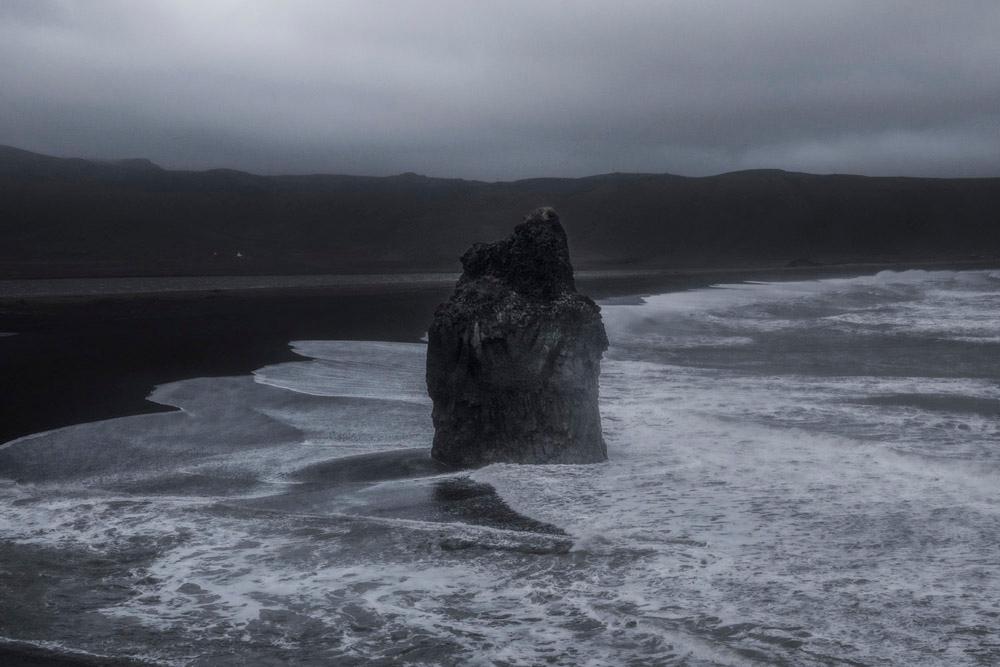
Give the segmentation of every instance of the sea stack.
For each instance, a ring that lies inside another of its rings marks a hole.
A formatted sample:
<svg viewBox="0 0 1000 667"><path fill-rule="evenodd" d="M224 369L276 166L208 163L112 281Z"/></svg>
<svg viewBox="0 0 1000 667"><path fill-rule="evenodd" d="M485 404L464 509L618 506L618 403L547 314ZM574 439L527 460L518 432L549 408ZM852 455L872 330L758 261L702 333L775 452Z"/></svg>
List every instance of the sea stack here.
<svg viewBox="0 0 1000 667"><path fill-rule="evenodd" d="M438 307L429 330L426 379L433 406L434 438L432 456L442 462L464 468L498 462L523 463L592 463L607 459L598 405L599 363L608 343L598 305L576 291L566 234L554 209L546 207L532 211L507 239L488 244L476 243L461 257L463 272L449 301Z"/></svg>

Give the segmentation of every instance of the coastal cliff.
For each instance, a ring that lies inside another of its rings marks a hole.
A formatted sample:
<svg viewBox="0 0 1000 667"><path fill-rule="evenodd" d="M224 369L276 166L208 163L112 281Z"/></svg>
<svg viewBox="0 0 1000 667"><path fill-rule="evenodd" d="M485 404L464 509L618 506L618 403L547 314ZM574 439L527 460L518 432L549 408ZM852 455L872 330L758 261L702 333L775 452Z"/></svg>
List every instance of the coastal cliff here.
<svg viewBox="0 0 1000 667"><path fill-rule="evenodd" d="M434 403L433 416L435 432L432 454L435 459L455 466L475 466L498 462L529 463L592 463L607 459L598 406L598 384L601 357L608 344L598 305L576 291L565 232L554 209L541 207L528 215L509 238L490 244L476 244L461 257L463 272L449 301L438 308L428 333L427 388Z"/></svg>

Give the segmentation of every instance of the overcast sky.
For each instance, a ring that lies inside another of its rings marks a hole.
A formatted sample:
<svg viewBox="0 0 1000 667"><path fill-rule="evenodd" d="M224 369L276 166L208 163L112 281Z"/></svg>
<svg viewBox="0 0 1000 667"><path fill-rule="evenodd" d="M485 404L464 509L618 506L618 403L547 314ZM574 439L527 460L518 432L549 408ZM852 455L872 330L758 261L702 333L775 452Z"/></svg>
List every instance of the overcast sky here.
<svg viewBox="0 0 1000 667"><path fill-rule="evenodd" d="M334 172L364 174L420 173L492 180L551 175L575 176L616 171L670 172L695 176L761 166L805 171L948 176L1000 175L1000 0L656 0L631 2L623 0L412 0L0 0L0 143L58 155L103 158L142 156L172 168L232 167L264 173Z"/></svg>

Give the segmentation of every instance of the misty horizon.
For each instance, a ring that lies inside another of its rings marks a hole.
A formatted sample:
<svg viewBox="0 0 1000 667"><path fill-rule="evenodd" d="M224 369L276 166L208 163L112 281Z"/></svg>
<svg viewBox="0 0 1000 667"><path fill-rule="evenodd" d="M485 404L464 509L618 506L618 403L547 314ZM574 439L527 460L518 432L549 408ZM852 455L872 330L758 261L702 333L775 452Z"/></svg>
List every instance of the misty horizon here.
<svg viewBox="0 0 1000 667"><path fill-rule="evenodd" d="M950 180L1000 178L1000 173L975 176L912 176L900 174L886 174L870 175L853 172L812 172L771 167L750 167L728 171L699 174L686 174L674 172L630 171L606 171L569 176L560 174L544 175L531 175L507 179L481 179L449 174L429 174L410 170L388 173L358 173L319 171L292 171L274 172L239 169L224 164L195 168L168 165L144 156L116 156L108 157L98 156L46 154L11 145L0 145L0 149L6 148L63 160L81 159L96 164L123 164L131 162L147 162L157 168L170 172L203 173L218 171L234 171L252 176L269 177L297 177L326 176L360 178L394 178L410 176L430 179L467 181L471 183L494 184L514 183L537 180L580 180L612 176L632 176L636 177L651 176L661 177L665 176L689 179L707 179L741 173L758 172L778 172L811 176L832 176Z"/></svg>
<svg viewBox="0 0 1000 667"><path fill-rule="evenodd" d="M976 177L1000 175L1000 44L1000 5L976 1L948 7L927 3L757 3L733 7L709 2L638 3L619 13L601 3L515 3L499 9L444 2L378 7L359 2L254 4L224 0L208 3L126 2L52 3L12 1L0 6L0 55L8 65L0 75L0 142L38 153L99 160L142 157L170 169L230 168L261 174L420 174L491 181L617 173L668 173L695 177L752 169L887 176Z"/></svg>

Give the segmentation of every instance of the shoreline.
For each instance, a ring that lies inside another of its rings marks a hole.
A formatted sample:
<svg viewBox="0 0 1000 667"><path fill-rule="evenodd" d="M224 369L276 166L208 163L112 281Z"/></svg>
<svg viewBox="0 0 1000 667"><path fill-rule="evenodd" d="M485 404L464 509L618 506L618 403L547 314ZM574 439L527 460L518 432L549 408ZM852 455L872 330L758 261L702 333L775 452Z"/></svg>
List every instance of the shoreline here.
<svg viewBox="0 0 1000 667"><path fill-rule="evenodd" d="M292 339L327 338L416 341L430 321L435 305L451 293L450 281L444 285L354 285L349 288L265 289L48 297L17 300L0 298L0 331L21 334L0 338L0 373L11 379L0 388L0 445L15 438L76 423L129 415L174 410L145 399L155 385L190 377L245 374L268 363L300 359L287 345ZM881 270L934 269L997 269L995 262L982 266L945 264L809 267L749 271L741 268L687 272L592 276L583 271L577 280L580 291L600 299L680 291L714 284L758 280L807 280L872 274ZM25 640L0 638L0 664L30 667L62 667L153 664L134 659L97 656ZM354 459L324 465L324 473L358 464ZM511 520L500 508L492 518L498 521ZM367 457L361 463L380 462L382 457ZM3 435L18 429L25 431L10 438Z"/></svg>
<svg viewBox="0 0 1000 667"><path fill-rule="evenodd" d="M334 285L298 287L281 286L246 289L211 289L66 295L0 296L0 331L19 335L0 337L0 374L7 379L0 391L0 443L55 428L109 418L171 410L145 399L157 385L192 377L242 375L266 365L300 358L289 348L290 341L316 339L420 341L437 305L447 299L454 283L454 275L416 282L350 282ZM807 280L869 274L884 270L974 270L1000 267L1000 261L936 262L765 268L735 267L699 270L578 272L578 290L598 300L618 297L687 290L716 284L748 281Z"/></svg>
<svg viewBox="0 0 1000 667"><path fill-rule="evenodd" d="M55 302L125 298L189 298L209 294L289 294L322 293L334 295L376 293L450 288L459 277L460 272L434 271L404 273L290 274L175 276L124 276L0 278L0 320L12 303L48 301ZM576 280L583 293L589 287L615 292L610 296L621 296L618 291L630 283L652 286L723 281L814 279L889 270L963 270L1000 269L1000 258L948 259L861 261L797 266L757 264L656 269L644 267L576 270Z"/></svg>

